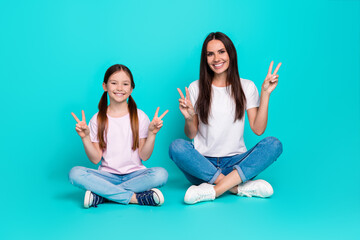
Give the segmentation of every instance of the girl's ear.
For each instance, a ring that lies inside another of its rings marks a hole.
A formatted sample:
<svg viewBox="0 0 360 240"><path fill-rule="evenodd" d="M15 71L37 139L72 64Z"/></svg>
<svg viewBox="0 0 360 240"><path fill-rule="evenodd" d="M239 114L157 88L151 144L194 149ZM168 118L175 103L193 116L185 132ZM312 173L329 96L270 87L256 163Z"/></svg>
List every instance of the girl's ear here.
<svg viewBox="0 0 360 240"><path fill-rule="evenodd" d="M106 93L107 91L107 87L104 81L103 84L103 88Z"/></svg>

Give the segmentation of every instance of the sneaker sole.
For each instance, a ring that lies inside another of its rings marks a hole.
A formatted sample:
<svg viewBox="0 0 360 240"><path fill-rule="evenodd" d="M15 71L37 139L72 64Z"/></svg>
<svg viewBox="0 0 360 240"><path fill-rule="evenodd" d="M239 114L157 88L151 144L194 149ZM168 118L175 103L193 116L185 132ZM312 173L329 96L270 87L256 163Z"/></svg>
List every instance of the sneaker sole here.
<svg viewBox="0 0 360 240"><path fill-rule="evenodd" d="M163 204L164 202L164 197L162 193L159 189L155 188L151 189L153 191L156 193L159 199L159 204L156 206L159 206Z"/></svg>
<svg viewBox="0 0 360 240"><path fill-rule="evenodd" d="M85 194L84 201L84 208L88 208L90 207L90 203L91 191L89 190L87 190Z"/></svg>

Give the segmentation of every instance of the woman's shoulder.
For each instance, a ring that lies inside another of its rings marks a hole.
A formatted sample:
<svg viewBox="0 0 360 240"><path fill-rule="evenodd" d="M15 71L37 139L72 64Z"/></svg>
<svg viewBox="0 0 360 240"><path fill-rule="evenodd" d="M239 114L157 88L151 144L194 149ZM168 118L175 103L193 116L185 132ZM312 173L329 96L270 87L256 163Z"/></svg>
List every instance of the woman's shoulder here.
<svg viewBox="0 0 360 240"><path fill-rule="evenodd" d="M240 78L241 84L244 90L247 90L245 89L256 87L254 82L250 80L246 79Z"/></svg>
<svg viewBox="0 0 360 240"><path fill-rule="evenodd" d="M198 88L199 84L199 80L197 80L193 81L191 84L190 82L189 89L192 88Z"/></svg>

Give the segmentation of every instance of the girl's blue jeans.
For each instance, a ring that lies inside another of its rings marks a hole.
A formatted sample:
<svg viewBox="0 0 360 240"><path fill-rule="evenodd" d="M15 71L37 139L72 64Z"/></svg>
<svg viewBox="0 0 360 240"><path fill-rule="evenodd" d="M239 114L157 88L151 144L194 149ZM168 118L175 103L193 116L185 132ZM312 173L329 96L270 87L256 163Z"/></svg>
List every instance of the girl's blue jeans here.
<svg viewBox="0 0 360 240"><path fill-rule="evenodd" d="M128 174L121 175L110 173L105 171L92 169L78 166L72 168L69 174L69 180L74 185L85 190L89 190L111 201L123 204L128 204L133 194L146 191L150 189L163 186L167 182L168 174L164 168L156 167L139 170Z"/></svg>
<svg viewBox="0 0 360 240"><path fill-rule="evenodd" d="M191 142L182 139L178 139L172 142L169 148L169 153L170 157L184 174L189 181L193 184L198 185L204 182L207 182L213 184L221 173L225 175L236 169L242 181L245 182L255 177L275 161L279 157L282 152L282 144L276 137L267 137L262 140L251 149L244 153L232 156L224 157L207 157L202 155L196 150Z"/></svg>

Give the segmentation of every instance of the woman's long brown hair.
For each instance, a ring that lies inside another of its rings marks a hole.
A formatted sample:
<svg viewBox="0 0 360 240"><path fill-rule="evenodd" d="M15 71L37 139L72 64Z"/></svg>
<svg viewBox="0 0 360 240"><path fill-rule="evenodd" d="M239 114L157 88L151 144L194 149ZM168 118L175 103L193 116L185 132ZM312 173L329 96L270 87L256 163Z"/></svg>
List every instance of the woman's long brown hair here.
<svg viewBox="0 0 360 240"><path fill-rule="evenodd" d="M108 103L107 96L107 92L105 91L102 96L98 105L99 112L97 117L98 129L97 135L99 140L99 144L100 148L104 151L107 145L106 141L107 137L108 122L107 113ZM133 138L132 150L135 151L139 146L139 124L137 112L137 106L133 98L129 95L128 102L128 108L130 116L131 130L132 130ZM114 73L119 71L123 71L129 75L131 82L131 86L134 90L135 85L131 71L125 66L120 64L115 64L107 69L104 78L104 83L107 84L110 76Z"/></svg>
<svg viewBox="0 0 360 240"><path fill-rule="evenodd" d="M231 87L231 95L235 102L236 108L234 122L238 119L243 119L245 112L245 107L246 99L241 85L240 78L238 70L237 55L235 47L229 37L224 34L220 32L211 32L206 38L204 42L202 47L200 67L199 90L199 95L197 100L196 105L200 119L203 123L208 124L208 118L210 111L211 106L212 90L212 81L214 76L214 72L210 68L207 62L207 46L210 41L215 39L221 41L224 45L229 56L229 67L227 73L226 85Z"/></svg>

